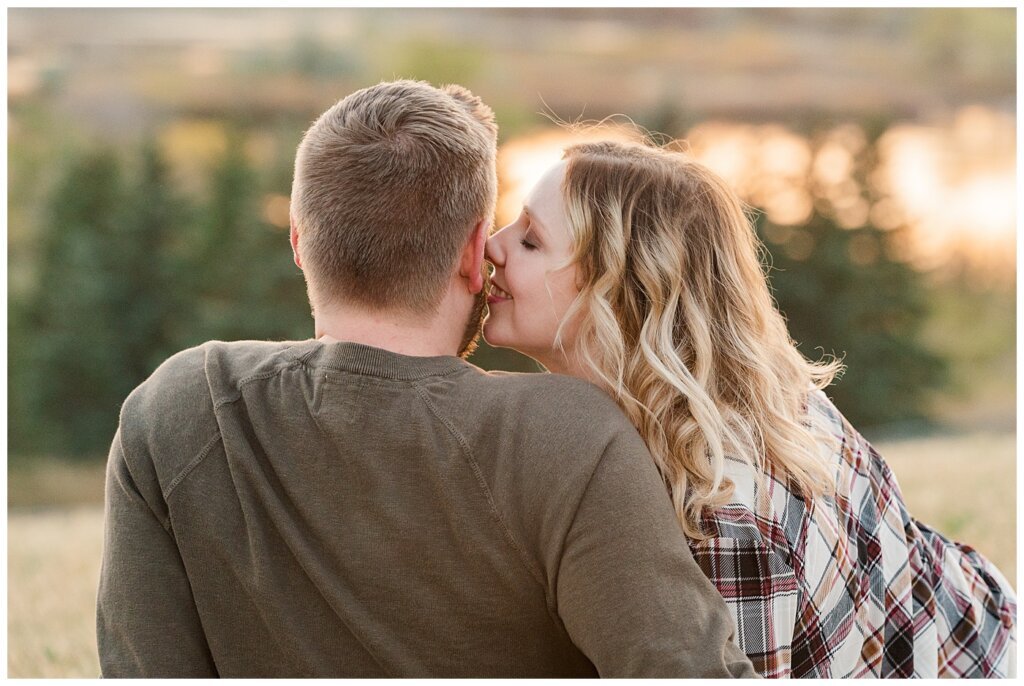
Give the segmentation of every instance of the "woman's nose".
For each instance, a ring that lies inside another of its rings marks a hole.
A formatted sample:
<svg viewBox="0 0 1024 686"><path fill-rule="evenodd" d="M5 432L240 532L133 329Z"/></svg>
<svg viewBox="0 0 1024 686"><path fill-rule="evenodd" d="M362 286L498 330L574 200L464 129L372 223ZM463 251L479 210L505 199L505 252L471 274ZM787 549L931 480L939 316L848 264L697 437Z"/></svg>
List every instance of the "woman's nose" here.
<svg viewBox="0 0 1024 686"><path fill-rule="evenodd" d="M485 259L489 261L496 266L503 266L504 260L503 250L501 244L501 231L499 231L487 239L485 246Z"/></svg>

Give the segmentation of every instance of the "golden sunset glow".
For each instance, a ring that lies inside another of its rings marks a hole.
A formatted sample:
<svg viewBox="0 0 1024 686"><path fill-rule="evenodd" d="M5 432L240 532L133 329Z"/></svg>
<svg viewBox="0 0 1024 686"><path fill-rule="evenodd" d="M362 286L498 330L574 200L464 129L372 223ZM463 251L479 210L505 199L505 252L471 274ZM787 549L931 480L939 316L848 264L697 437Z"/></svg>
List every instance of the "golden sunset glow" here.
<svg viewBox="0 0 1024 686"><path fill-rule="evenodd" d="M913 229L916 258L925 265L938 263L951 252L958 251L976 259L1011 265L1014 259L1012 248L1016 228L1015 127L1013 119L978 107L969 107L959 112L951 129L905 125L890 129L879 142L881 161L877 182L891 192Z"/></svg>
<svg viewBox="0 0 1024 686"><path fill-rule="evenodd" d="M519 214L526 196L547 169L559 161L566 147L578 143L606 140L621 141L636 141L640 139L639 133L629 127L617 125L607 125L574 131L567 128L549 129L513 140L503 146L499 152L497 163L501 185L497 208L496 229L510 222Z"/></svg>
<svg viewBox="0 0 1024 686"><path fill-rule="evenodd" d="M270 224L278 228L283 229L289 228L290 224L289 212L290 208L290 197L279 194L268 194L263 199L262 207L264 219Z"/></svg>
<svg viewBox="0 0 1024 686"><path fill-rule="evenodd" d="M811 216L815 197L827 200L838 225L852 229L870 222L886 230L906 224L912 228L908 256L922 266L934 265L956 251L970 258L1012 267L1016 221L1015 206L1015 132L1013 119L980 107L968 107L958 112L949 126L895 125L878 140L879 165L857 181L857 157L867 145L866 133L856 124L840 124L810 140L778 124L756 125L709 121L689 130L682 147L729 182L745 201L763 209L774 224L799 227ZM519 213L523 197L549 166L558 161L565 146L581 140L637 140L637 134L624 126L576 133L560 129L545 130L510 141L499 153L499 173L502 183L498 212L499 227ZM858 251L858 259L868 260L873 248Z"/></svg>

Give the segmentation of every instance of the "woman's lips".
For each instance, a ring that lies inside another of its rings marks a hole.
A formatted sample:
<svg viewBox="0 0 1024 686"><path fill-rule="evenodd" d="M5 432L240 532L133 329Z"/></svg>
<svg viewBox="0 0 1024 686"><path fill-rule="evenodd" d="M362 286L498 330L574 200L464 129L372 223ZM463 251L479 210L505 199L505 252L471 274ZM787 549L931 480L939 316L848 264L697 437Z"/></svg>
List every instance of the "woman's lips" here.
<svg viewBox="0 0 1024 686"><path fill-rule="evenodd" d="M511 295L506 291L494 282L492 280L487 302L491 304L508 301L513 299Z"/></svg>

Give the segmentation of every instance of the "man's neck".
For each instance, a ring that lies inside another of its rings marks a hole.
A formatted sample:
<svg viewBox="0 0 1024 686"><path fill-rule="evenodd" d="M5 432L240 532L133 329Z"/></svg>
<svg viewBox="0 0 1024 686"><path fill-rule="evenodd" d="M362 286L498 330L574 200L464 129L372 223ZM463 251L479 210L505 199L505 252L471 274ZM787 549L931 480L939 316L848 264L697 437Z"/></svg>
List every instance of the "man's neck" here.
<svg viewBox="0 0 1024 686"><path fill-rule="evenodd" d="M443 317L436 316L429 320L417 319L411 316L390 312L372 312L334 309L330 310L318 309L315 316L315 338L327 342L352 342L374 347L409 356L424 357L448 355L453 356L458 354L459 338L452 334L453 327L445 322Z"/></svg>

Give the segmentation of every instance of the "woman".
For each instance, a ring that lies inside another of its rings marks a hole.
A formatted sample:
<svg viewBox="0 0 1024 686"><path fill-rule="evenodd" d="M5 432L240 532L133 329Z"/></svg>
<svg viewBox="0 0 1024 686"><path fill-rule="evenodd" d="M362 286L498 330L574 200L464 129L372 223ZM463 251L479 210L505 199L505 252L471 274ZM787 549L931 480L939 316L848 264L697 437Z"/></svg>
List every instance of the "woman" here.
<svg viewBox="0 0 1024 686"><path fill-rule="evenodd" d="M973 550L946 539L909 516L890 468L822 393L842 366L837 361L809 362L797 351L773 302L758 257L759 246L740 201L718 177L683 154L637 144L601 143L572 146L531 192L520 217L490 238L486 251L494 267L485 337L490 344L518 349L554 372L587 378L613 396L645 440L665 480L695 557L733 609L738 642L764 676L1003 676L1015 671L1015 594L997 569Z"/></svg>

